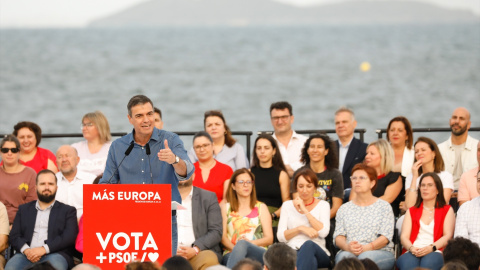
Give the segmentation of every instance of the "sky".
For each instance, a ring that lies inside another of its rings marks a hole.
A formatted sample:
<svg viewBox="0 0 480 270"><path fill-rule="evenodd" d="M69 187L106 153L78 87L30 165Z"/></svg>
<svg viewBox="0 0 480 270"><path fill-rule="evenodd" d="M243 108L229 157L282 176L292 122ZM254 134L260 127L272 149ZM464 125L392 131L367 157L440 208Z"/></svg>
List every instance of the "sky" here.
<svg viewBox="0 0 480 270"><path fill-rule="evenodd" d="M44 0L0 0L0 28L35 28L58 27L84 27L91 21L95 19L110 15L147 0ZM480 0L417 0L422 2L431 3L442 7L469 10L480 16ZM306 6L316 4L328 4L342 1L344 0L274 0L280 2L300 6ZM194 1L202 1L200 0L191 0Z"/></svg>

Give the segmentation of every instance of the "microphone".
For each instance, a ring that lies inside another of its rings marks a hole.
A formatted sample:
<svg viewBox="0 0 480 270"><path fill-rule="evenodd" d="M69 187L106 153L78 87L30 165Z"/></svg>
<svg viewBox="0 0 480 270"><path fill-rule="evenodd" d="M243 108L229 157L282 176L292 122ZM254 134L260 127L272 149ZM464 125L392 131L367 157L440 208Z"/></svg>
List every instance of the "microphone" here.
<svg viewBox="0 0 480 270"><path fill-rule="evenodd" d="M153 176L151 168L150 157L151 152L150 149L149 143L148 143L145 145L147 157L150 171L151 183L152 185L153 183Z"/></svg>
<svg viewBox="0 0 480 270"><path fill-rule="evenodd" d="M116 168L112 175L107 182L107 184L111 184L110 183L113 177L118 170L121 165L127 156L130 154L134 147L134 141L132 141L129 146L125 152L125 154L123 158L119 164Z"/></svg>

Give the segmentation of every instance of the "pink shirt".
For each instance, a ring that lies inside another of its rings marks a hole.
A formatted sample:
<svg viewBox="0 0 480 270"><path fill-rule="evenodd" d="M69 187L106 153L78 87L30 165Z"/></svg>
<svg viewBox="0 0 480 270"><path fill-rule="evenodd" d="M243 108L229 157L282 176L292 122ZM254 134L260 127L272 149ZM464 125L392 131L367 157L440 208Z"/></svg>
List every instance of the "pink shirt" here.
<svg viewBox="0 0 480 270"><path fill-rule="evenodd" d="M479 196L479 194L477 190L477 175L479 168L480 167L476 167L463 173L460 180L458 194L458 201L469 201L478 196Z"/></svg>

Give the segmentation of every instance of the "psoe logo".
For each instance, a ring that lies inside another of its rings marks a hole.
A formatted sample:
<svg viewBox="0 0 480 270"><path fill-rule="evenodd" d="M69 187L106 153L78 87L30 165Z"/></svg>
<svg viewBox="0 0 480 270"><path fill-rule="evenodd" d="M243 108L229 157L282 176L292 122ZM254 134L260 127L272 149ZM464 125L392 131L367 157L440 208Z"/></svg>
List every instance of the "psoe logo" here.
<svg viewBox="0 0 480 270"><path fill-rule="evenodd" d="M137 203L161 203L161 198L158 192L148 191L118 191L115 195L115 192L113 191L108 192L106 188L103 192L96 192L98 193L93 192L92 200L115 200L134 201Z"/></svg>

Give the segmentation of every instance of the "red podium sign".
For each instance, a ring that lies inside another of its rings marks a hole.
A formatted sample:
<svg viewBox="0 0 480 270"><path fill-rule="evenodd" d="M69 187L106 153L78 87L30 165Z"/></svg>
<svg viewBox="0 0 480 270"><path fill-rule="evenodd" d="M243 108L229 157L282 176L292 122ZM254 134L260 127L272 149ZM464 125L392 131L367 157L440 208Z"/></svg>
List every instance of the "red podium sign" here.
<svg viewBox="0 0 480 270"><path fill-rule="evenodd" d="M172 249L171 236L171 188L169 184L123 184L95 185L84 185L84 211L83 215L84 227L84 262L101 266L102 269L123 269L124 265L132 261L149 261L162 263L171 256Z"/></svg>

